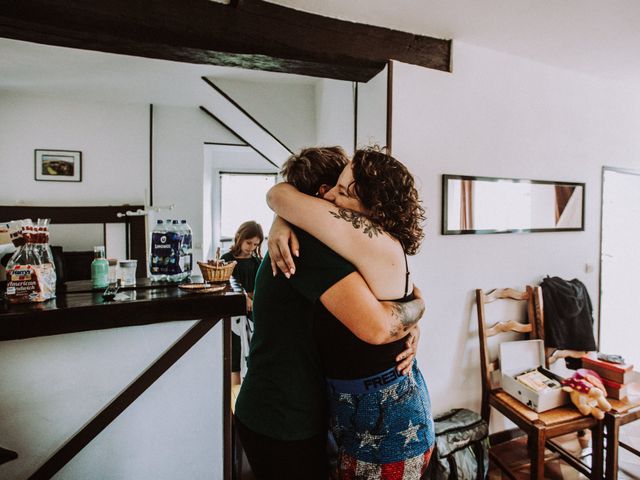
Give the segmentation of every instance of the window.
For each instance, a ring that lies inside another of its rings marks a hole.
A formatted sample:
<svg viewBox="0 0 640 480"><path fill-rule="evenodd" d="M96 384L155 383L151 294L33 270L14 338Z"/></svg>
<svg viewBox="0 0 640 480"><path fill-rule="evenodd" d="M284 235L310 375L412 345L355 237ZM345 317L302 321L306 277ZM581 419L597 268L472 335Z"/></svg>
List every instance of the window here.
<svg viewBox="0 0 640 480"><path fill-rule="evenodd" d="M221 240L223 251L230 247L237 229L241 223L250 220L256 220L262 227L266 237L273 218L273 213L266 204L266 193L277 181L277 174L259 174L225 173L220 172L221 205L220 228ZM263 253L265 249L263 245Z"/></svg>

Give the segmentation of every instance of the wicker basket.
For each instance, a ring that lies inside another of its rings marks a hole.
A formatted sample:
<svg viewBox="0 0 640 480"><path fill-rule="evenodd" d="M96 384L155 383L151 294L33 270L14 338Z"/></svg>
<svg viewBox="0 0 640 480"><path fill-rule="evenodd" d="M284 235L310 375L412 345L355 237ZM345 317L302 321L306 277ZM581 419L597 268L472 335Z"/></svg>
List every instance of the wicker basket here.
<svg viewBox="0 0 640 480"><path fill-rule="evenodd" d="M237 263L236 260L222 265L216 265L215 261L211 261L206 263L198 261L198 262L203 278L207 282L213 282L213 283L230 281L229 280Z"/></svg>

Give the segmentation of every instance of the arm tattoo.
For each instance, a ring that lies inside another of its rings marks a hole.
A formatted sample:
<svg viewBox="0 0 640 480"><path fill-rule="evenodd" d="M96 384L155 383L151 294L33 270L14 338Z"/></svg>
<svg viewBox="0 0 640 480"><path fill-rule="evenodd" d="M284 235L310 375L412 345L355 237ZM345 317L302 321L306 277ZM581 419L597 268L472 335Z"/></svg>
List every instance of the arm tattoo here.
<svg viewBox="0 0 640 480"><path fill-rule="evenodd" d="M352 224L353 228L358 229L362 228L364 234L371 238L375 235L377 237L382 231L379 225L376 224L366 217L356 212L342 208L339 208L338 213L331 211L329 211L331 215L338 219L342 219Z"/></svg>
<svg viewBox="0 0 640 480"><path fill-rule="evenodd" d="M402 332L405 332L416 324L422 316L425 309L424 302L419 300L413 300L409 302L391 302L392 312L392 316L398 321L391 329L390 334L393 338Z"/></svg>

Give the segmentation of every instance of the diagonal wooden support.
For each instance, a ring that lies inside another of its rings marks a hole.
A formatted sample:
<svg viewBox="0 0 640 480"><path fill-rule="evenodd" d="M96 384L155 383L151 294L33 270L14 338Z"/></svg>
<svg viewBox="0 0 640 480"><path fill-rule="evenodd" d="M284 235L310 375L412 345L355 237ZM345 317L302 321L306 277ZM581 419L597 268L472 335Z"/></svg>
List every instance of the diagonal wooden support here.
<svg viewBox="0 0 640 480"><path fill-rule="evenodd" d="M200 320L167 349L143 372L64 444L42 465L30 476L28 480L38 480L51 478L107 427L204 336L219 322L219 317ZM227 377L227 370L230 366L230 348L224 342L225 388L230 381ZM230 438L230 419L229 414L224 416L223 423L225 442ZM225 448L224 468L226 479L230 470L230 450ZM223 402L224 412L230 412L228 395L226 394ZM225 334L229 334L230 326L229 319L225 319Z"/></svg>

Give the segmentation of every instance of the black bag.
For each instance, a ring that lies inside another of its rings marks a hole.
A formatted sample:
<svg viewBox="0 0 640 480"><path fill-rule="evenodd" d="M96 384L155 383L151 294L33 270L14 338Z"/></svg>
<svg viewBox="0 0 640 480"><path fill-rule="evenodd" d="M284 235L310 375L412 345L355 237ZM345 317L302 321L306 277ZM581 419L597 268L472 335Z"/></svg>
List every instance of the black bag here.
<svg viewBox="0 0 640 480"><path fill-rule="evenodd" d="M427 471L422 478L426 480L480 480L486 478L488 473L488 450L489 444L487 423L476 413L467 409L454 409L434 417L436 440L436 444Z"/></svg>

